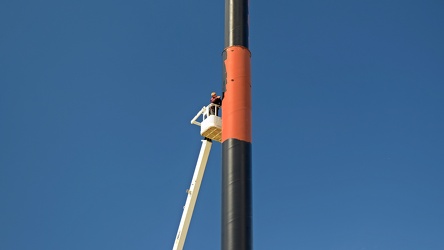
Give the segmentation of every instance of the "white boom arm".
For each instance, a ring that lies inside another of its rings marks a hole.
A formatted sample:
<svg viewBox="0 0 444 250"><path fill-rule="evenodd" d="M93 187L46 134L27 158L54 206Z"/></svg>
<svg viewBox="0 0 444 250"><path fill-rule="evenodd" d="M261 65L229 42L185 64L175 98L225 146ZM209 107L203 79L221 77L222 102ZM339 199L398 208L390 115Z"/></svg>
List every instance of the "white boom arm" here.
<svg viewBox="0 0 444 250"><path fill-rule="evenodd" d="M175 241L173 248L173 250L182 250L184 245L190 223L198 195L200 187L202 181L208 158L211 148L212 142L208 140L202 140L202 144L198 159L190 187L187 191L188 195L186 201L181 219Z"/></svg>

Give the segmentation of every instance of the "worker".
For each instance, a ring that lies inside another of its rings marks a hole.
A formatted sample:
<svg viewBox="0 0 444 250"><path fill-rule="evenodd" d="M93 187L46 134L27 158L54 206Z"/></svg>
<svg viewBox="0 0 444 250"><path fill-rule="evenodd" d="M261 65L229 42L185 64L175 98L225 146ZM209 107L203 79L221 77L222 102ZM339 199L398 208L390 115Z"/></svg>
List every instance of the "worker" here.
<svg viewBox="0 0 444 250"><path fill-rule="evenodd" d="M218 115L218 112L219 108L222 104L222 100L220 96L217 96L216 92L212 92L211 95L210 103L214 104L219 105L219 107L212 106L210 109L210 115Z"/></svg>

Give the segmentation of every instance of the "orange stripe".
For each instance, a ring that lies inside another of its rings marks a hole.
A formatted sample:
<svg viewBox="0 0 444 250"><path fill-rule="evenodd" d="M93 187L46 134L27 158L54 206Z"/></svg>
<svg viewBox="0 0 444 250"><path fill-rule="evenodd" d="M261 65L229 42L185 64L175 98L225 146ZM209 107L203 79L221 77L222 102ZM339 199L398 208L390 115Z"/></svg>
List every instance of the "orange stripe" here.
<svg viewBox="0 0 444 250"><path fill-rule="evenodd" d="M251 127L251 84L250 61L250 52L247 48L239 46L234 46L226 48L226 54L225 67L227 76L222 109L222 142L228 139L234 138L242 141L251 142L252 138Z"/></svg>

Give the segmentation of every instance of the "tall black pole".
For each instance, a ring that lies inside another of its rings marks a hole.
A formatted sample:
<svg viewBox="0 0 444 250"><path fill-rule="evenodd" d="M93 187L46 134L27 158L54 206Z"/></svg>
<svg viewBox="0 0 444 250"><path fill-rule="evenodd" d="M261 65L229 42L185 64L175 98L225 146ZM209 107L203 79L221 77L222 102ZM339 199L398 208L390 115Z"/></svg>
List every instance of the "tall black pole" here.
<svg viewBox="0 0 444 250"><path fill-rule="evenodd" d="M222 250L252 250L252 163L251 156L252 152L251 113L251 78L249 42L248 11L248 0L225 0L225 48L223 54L223 82L222 149Z"/></svg>

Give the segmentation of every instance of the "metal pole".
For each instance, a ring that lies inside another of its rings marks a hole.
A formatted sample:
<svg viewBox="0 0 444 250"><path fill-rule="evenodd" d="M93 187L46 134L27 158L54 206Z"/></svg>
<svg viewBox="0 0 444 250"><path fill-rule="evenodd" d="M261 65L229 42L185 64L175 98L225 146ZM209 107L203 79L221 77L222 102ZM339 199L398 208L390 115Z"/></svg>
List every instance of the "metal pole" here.
<svg viewBox="0 0 444 250"><path fill-rule="evenodd" d="M251 127L251 85L250 60L251 54L249 50L248 9L248 0L225 0L225 48L223 54L223 98L222 131L222 238L222 250L252 250L252 183L251 170L252 166L251 147L252 138Z"/></svg>

